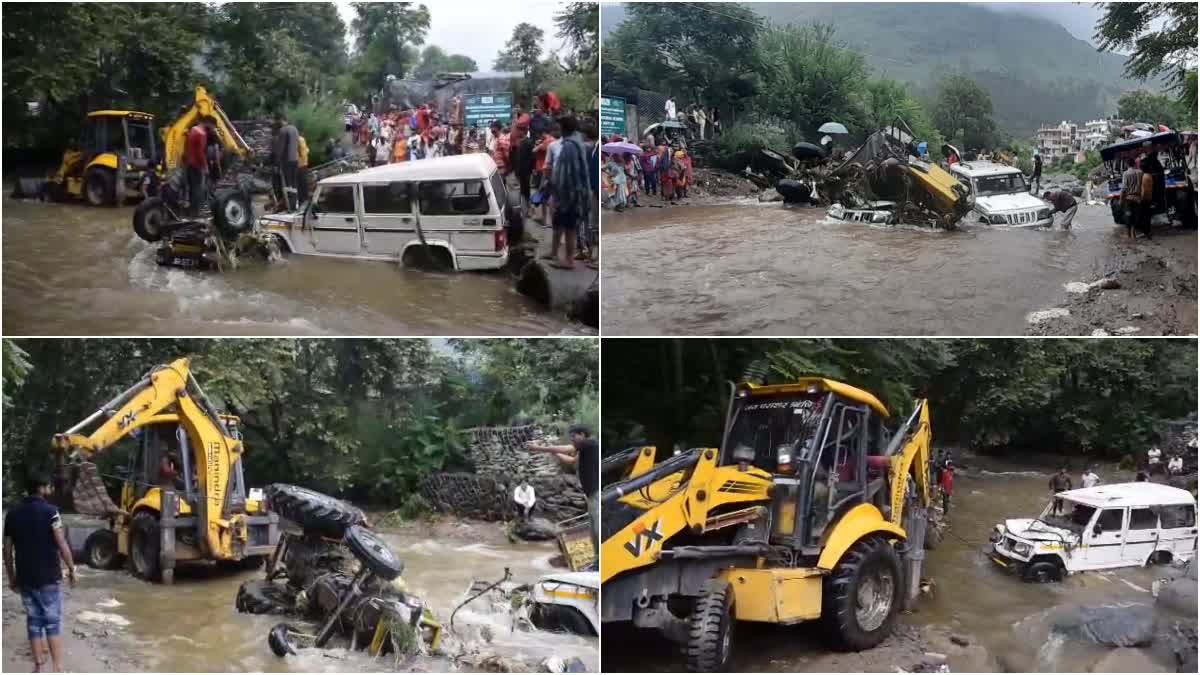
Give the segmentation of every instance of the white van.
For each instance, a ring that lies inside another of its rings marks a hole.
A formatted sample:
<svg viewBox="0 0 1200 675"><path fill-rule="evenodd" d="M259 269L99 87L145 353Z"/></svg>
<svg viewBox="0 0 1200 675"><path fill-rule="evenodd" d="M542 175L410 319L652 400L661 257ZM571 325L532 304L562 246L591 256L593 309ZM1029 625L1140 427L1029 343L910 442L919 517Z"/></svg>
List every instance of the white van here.
<svg viewBox="0 0 1200 675"><path fill-rule="evenodd" d="M989 558L1003 567L1019 572L1025 580L1040 582L1059 580L1067 573L1193 559L1197 548L1196 502L1189 491L1148 481L1097 486L1057 493L1038 518L1011 519L994 527ZM1061 500L1060 515L1053 515L1055 500Z"/></svg>
<svg viewBox="0 0 1200 675"><path fill-rule="evenodd" d="M408 262L426 245L438 266L459 271L499 269L508 261L507 225L510 213L503 181L491 157L480 153L389 164L320 180L310 201L295 213L266 215L259 219L260 229L277 237L282 251L299 255L313 255Z"/></svg>
<svg viewBox="0 0 1200 675"><path fill-rule="evenodd" d="M1051 205L1038 196L1032 195L1020 169L1003 164L985 161L955 163L949 170L968 190L968 200L972 205L971 217L979 223L1020 227L1050 227L1053 222Z"/></svg>

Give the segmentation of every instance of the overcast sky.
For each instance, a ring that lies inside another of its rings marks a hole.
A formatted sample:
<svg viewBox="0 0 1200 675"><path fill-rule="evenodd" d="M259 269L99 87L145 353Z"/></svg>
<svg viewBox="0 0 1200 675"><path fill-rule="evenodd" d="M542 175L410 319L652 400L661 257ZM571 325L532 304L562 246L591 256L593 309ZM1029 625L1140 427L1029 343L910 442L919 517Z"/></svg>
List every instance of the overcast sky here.
<svg viewBox="0 0 1200 675"><path fill-rule="evenodd" d="M437 45L448 53L464 54L474 59L481 70L491 70L494 59L511 35L513 27L525 21L543 29L545 36L543 43L544 55L562 47L562 40L557 37L553 17L567 3L552 0L433 0L422 2L430 9L431 23L424 45ZM335 3L348 31L355 14L349 0L336 0ZM348 41L353 39L348 33Z"/></svg>
<svg viewBox="0 0 1200 675"><path fill-rule="evenodd" d="M1061 25L1074 36L1095 45L1093 37L1096 22L1104 13L1090 2L1030 2L1026 3L1008 2L985 2L981 4L998 11L1024 13L1050 20Z"/></svg>

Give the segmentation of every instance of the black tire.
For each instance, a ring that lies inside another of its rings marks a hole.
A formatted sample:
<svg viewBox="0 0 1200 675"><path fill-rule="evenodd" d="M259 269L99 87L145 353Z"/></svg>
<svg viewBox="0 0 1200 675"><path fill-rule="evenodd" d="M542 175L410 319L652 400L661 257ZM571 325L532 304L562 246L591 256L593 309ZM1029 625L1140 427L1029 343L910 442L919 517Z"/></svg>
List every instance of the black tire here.
<svg viewBox="0 0 1200 675"><path fill-rule="evenodd" d="M530 613L530 619L534 626L541 630L552 632L566 632L584 636L591 636L596 634L586 617L576 607L538 603L534 603Z"/></svg>
<svg viewBox="0 0 1200 675"><path fill-rule="evenodd" d="M84 551L84 556L88 565L96 569L110 570L119 567L120 557L118 552L116 535L112 530L102 529L92 533L85 542Z"/></svg>
<svg viewBox="0 0 1200 675"><path fill-rule="evenodd" d="M160 531L158 517L149 511L140 511L134 515L130 527L131 535L129 560L131 570L135 576L150 581L159 581L161 577L160 540Z"/></svg>
<svg viewBox="0 0 1200 675"><path fill-rule="evenodd" d="M521 198L519 190L508 190L505 211L505 215L507 235L510 246L520 242L524 235L524 218L521 207Z"/></svg>
<svg viewBox="0 0 1200 675"><path fill-rule="evenodd" d="M253 212L251 200L248 194L237 190L219 193L213 201L212 209L214 221L219 232L226 237L235 238L241 234L250 230L253 224Z"/></svg>
<svg viewBox="0 0 1200 675"><path fill-rule="evenodd" d="M347 546L359 561L376 575L387 581L391 581L402 574L404 566L402 562L389 545L376 534L358 525L347 528L344 540Z"/></svg>
<svg viewBox="0 0 1200 675"><path fill-rule="evenodd" d="M365 519L363 512L350 504L315 491L293 485L276 483L266 487L266 495L273 510L282 516L297 523L307 532L339 539L343 537L348 527L364 523Z"/></svg>
<svg viewBox="0 0 1200 675"><path fill-rule="evenodd" d="M295 594L289 592L286 586L261 579L255 579L244 582L239 588L235 600L235 607L240 612L254 614L274 614L287 615L295 612Z"/></svg>
<svg viewBox="0 0 1200 675"><path fill-rule="evenodd" d="M111 169L96 167L89 170L84 177L84 197L91 206L108 206L115 205L116 199L115 180L115 174Z"/></svg>
<svg viewBox="0 0 1200 675"><path fill-rule="evenodd" d="M454 265L452 257L448 250L440 246L429 246L427 250L425 246L414 245L407 248L404 252L401 261L404 267L439 273L454 271Z"/></svg>
<svg viewBox="0 0 1200 675"><path fill-rule="evenodd" d="M133 223L133 228L138 237L147 242L154 243L162 239L164 226L170 217L165 203L161 197L151 197L142 201L135 209Z"/></svg>
<svg viewBox="0 0 1200 675"><path fill-rule="evenodd" d="M1169 565L1172 561L1173 557L1172 552L1160 550L1152 553L1147 560L1147 565Z"/></svg>
<svg viewBox="0 0 1200 675"><path fill-rule="evenodd" d="M688 672L719 672L727 667L732 651L735 616L734 590L726 580L714 578L706 582L691 614L688 638L684 651Z"/></svg>
<svg viewBox="0 0 1200 675"><path fill-rule="evenodd" d="M289 655L294 655L297 653L291 642L290 634L300 632L298 629L285 623L281 623L274 626L270 631L268 637L268 643L271 650L277 657L284 658Z"/></svg>
<svg viewBox="0 0 1200 675"><path fill-rule="evenodd" d="M891 634L897 617L900 603L902 579L899 557L892 545L882 538L873 537L861 540L849 549L824 581L822 619L829 637L837 648L848 651L860 651L874 647ZM872 607L860 607L863 589L871 592Z"/></svg>
<svg viewBox="0 0 1200 675"><path fill-rule="evenodd" d="M1032 583L1047 583L1061 580L1062 576L1060 566L1050 561L1042 560L1030 563L1024 569L1022 573L1022 578L1026 581Z"/></svg>

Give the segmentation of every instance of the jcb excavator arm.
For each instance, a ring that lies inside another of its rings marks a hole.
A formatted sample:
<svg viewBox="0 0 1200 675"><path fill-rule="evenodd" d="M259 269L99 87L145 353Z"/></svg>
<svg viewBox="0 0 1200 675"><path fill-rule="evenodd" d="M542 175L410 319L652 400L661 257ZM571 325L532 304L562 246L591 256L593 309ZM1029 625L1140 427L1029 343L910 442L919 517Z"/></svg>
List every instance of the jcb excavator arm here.
<svg viewBox="0 0 1200 675"><path fill-rule="evenodd" d="M919 507L930 507L931 495L931 487L929 483L929 473L930 447L932 439L927 399L919 399L915 409L906 422L893 439L888 449L888 453L891 457L891 488L889 521L896 525L900 525L903 515L904 502L909 488L908 477L912 473L916 490L915 497Z"/></svg>
<svg viewBox="0 0 1200 675"><path fill-rule="evenodd" d="M222 148L241 158L247 157L252 151L248 144L237 131L232 122L214 98L210 96L204 87L196 86L194 104L167 128L163 132L165 165L167 170L171 170L181 165L187 134L191 127L200 122L211 122L216 128Z"/></svg>
<svg viewBox="0 0 1200 675"><path fill-rule="evenodd" d="M206 519L205 528L207 542L210 552L228 549L229 522L222 518L232 467L243 452L242 442L226 434L219 415L205 397L190 372L188 359L184 358L154 369L140 381L68 430L53 437L52 444L54 450L65 455L77 452L85 458L108 449L136 430L149 425L166 423L179 424L186 431L194 464L199 491L205 503L197 506ZM90 433L84 433L85 428L102 419L100 426Z"/></svg>

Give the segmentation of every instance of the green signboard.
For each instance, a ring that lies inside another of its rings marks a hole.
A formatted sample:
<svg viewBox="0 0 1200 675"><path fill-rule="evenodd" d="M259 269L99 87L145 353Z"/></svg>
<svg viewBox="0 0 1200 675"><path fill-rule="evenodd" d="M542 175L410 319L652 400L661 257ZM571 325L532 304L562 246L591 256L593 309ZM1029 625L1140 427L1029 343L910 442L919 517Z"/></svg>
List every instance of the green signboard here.
<svg viewBox="0 0 1200 675"><path fill-rule="evenodd" d="M626 125L626 103L624 98L618 97L601 97L600 116L600 129L603 139L609 139L614 133L627 138Z"/></svg>
<svg viewBox="0 0 1200 675"><path fill-rule="evenodd" d="M506 92L504 93L495 93L466 95L464 102L464 123L467 128L475 126L482 130L487 127L494 121L498 121L506 125L510 124L512 119L513 94Z"/></svg>

